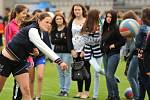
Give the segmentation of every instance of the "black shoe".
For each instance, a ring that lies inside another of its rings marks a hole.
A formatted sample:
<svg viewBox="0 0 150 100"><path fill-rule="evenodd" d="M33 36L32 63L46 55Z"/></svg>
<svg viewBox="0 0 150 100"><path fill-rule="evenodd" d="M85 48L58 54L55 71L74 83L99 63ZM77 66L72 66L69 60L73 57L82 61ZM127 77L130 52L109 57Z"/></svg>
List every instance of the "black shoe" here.
<svg viewBox="0 0 150 100"><path fill-rule="evenodd" d="M65 91L63 91L63 96L68 96L69 94Z"/></svg>
<svg viewBox="0 0 150 100"><path fill-rule="evenodd" d="M120 80L119 77L114 76L116 77L115 78L118 84L119 82L120 84Z"/></svg>
<svg viewBox="0 0 150 100"><path fill-rule="evenodd" d="M105 99L108 100L113 100L115 99L111 96L109 96Z"/></svg>
<svg viewBox="0 0 150 100"><path fill-rule="evenodd" d="M40 100L40 97L37 97L33 100Z"/></svg>
<svg viewBox="0 0 150 100"><path fill-rule="evenodd" d="M113 100L120 100L120 97L119 96L115 96Z"/></svg>
<svg viewBox="0 0 150 100"><path fill-rule="evenodd" d="M93 97L92 100L99 100L97 98Z"/></svg>
<svg viewBox="0 0 150 100"><path fill-rule="evenodd" d="M64 95L63 91L60 91L60 94L59 92L57 96L64 96Z"/></svg>

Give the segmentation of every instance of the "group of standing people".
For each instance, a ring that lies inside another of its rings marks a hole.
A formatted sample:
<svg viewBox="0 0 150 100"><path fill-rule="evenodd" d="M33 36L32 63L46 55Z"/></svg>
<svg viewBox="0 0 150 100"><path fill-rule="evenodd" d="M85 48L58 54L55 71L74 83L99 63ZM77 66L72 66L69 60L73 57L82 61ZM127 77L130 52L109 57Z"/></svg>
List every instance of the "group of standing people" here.
<svg viewBox="0 0 150 100"><path fill-rule="evenodd" d="M103 26L100 22L100 11L96 9L91 10L87 12L84 6L80 4L74 4L71 9L70 18L68 24L62 12L58 11L53 18L46 12L42 12L41 10L35 10L32 16L28 16L30 18L27 18L28 9L25 5L17 5L12 11L10 15L10 20L5 29L5 41L6 46L2 51L0 55L0 92L4 85L6 80L12 72L15 79L14 84L13 100L33 100L41 100L41 93L44 68L46 61L45 55L54 62L58 64L57 68L59 76L60 90L57 96L68 96L71 83L71 61L84 61L84 65L86 69L89 74L89 78L84 80L77 81L77 94L73 97L78 98L85 99L89 98L89 93L91 82L91 77L90 66L93 65L95 73L94 76L94 85L93 96L92 100L98 100L99 74L105 75L106 79L106 83L108 94L107 100L120 100L118 85L119 79L115 75L119 63L120 57L120 51L121 47L129 40L122 37L119 31L119 26L117 23L117 12L113 10L106 11ZM141 61L139 65L141 69L140 71L143 71L143 59L139 58L136 52L131 58L129 64L129 68L127 73L128 79L131 85L134 95L134 100L145 100L139 98L140 93L136 85L138 82L134 82L134 78L136 81L137 79L138 68L136 66L136 72L134 69L135 76L133 79L131 74L133 70L131 66L134 66L138 64L137 60ZM38 74L37 96L34 99L34 86L35 70L34 66L37 66ZM144 91L145 89L149 92L148 85L143 83L143 81L147 81L148 76L142 76L144 72L142 72L141 78L140 91ZM149 22L148 18L143 20L144 24L143 27L149 30ZM141 49L148 52L148 44L144 49L139 47L138 47L142 53ZM134 41L133 46L142 46ZM54 50L51 49L51 43L54 47ZM83 92L83 86L85 83L85 89ZM136 48L131 48L131 52ZM146 11L146 15L142 16L149 16ZM141 40L140 43L146 43ZM104 65L104 69L102 68L102 64ZM139 39L143 37L138 36ZM145 26L145 21L146 23L147 26ZM148 41L149 37L146 38ZM147 65L150 63L146 63Z"/></svg>
<svg viewBox="0 0 150 100"><path fill-rule="evenodd" d="M126 55L127 57L126 61L126 65L127 67L125 71L125 75L127 75L127 78L129 82L133 92L133 99L136 100L144 100L145 98L145 94L147 90L148 98L150 98L149 85L150 84L149 79L149 56L148 58L149 54L148 46L149 40L148 41L150 29L149 23L150 21L149 17L150 19L149 11L150 13L150 8L146 8L142 10L141 19L139 18L135 12L131 10L126 12L123 16L123 20L130 19L134 20L139 26L139 31L133 31L132 27L128 30L130 30L132 35L125 37L126 39L126 49L127 53Z"/></svg>

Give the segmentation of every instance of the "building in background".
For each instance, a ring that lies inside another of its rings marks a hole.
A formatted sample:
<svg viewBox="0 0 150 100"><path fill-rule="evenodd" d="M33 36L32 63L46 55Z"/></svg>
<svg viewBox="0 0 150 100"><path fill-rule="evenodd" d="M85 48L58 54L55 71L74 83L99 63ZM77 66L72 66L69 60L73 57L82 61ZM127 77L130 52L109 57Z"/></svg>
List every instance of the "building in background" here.
<svg viewBox="0 0 150 100"><path fill-rule="evenodd" d="M94 8L95 8L99 9L102 13L107 10L113 8L119 10L125 10L129 9L138 10L142 10L140 9L146 6L150 6L150 0L0 0L1 4L0 5L0 14L2 13L4 8L6 7L10 7L11 8L16 4L23 4L27 5L30 9L30 11L33 11L35 9L43 9L47 7L51 8L50 9L50 11L55 11L56 9L60 9L65 12L65 14L67 17L70 12L72 5L76 3L80 3L84 5L89 5L91 9Z"/></svg>

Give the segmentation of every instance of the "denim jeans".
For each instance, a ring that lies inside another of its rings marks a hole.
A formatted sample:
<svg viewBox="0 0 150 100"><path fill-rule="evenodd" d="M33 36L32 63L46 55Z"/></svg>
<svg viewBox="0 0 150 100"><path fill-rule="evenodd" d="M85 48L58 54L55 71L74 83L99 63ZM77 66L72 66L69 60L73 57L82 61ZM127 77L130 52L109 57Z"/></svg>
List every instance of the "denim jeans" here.
<svg viewBox="0 0 150 100"><path fill-rule="evenodd" d="M131 60L129 66L129 68L127 73L127 77L132 89L134 95L134 99L137 100L139 97L139 88L138 75L139 69L138 60L137 56L134 55Z"/></svg>
<svg viewBox="0 0 150 100"><path fill-rule="evenodd" d="M106 77L106 83L108 92L108 96L119 96L119 93L117 81L116 82L115 76L114 76L118 66L120 58L120 55L118 54L114 54L110 56L109 57L106 53L103 57L104 66Z"/></svg>
<svg viewBox="0 0 150 100"><path fill-rule="evenodd" d="M72 58L70 53L57 53L57 54L64 62L68 64L68 69L64 71L61 70L60 66L57 66L59 76L60 82L60 87L61 91L64 91L69 92L69 90L71 82L71 66Z"/></svg>
<svg viewBox="0 0 150 100"><path fill-rule="evenodd" d="M94 58L92 57L90 61L90 64L93 66L94 70L94 84L93 97L96 98L98 97L99 84L100 80L99 81L100 72L104 71L103 70L102 67L102 57L98 58ZM102 75L106 74L103 72Z"/></svg>

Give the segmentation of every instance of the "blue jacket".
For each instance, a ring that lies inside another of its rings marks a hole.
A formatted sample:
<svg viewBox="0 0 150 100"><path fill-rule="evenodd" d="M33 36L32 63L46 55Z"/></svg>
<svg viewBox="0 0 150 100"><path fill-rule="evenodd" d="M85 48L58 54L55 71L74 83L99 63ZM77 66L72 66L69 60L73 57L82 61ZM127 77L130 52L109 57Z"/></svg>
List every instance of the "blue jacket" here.
<svg viewBox="0 0 150 100"><path fill-rule="evenodd" d="M141 26L139 32L139 33L138 35L137 33L136 40L135 44L136 48L140 49L144 49L145 51L146 47L146 40L148 31L150 31L150 26L148 26L144 24L142 25Z"/></svg>

